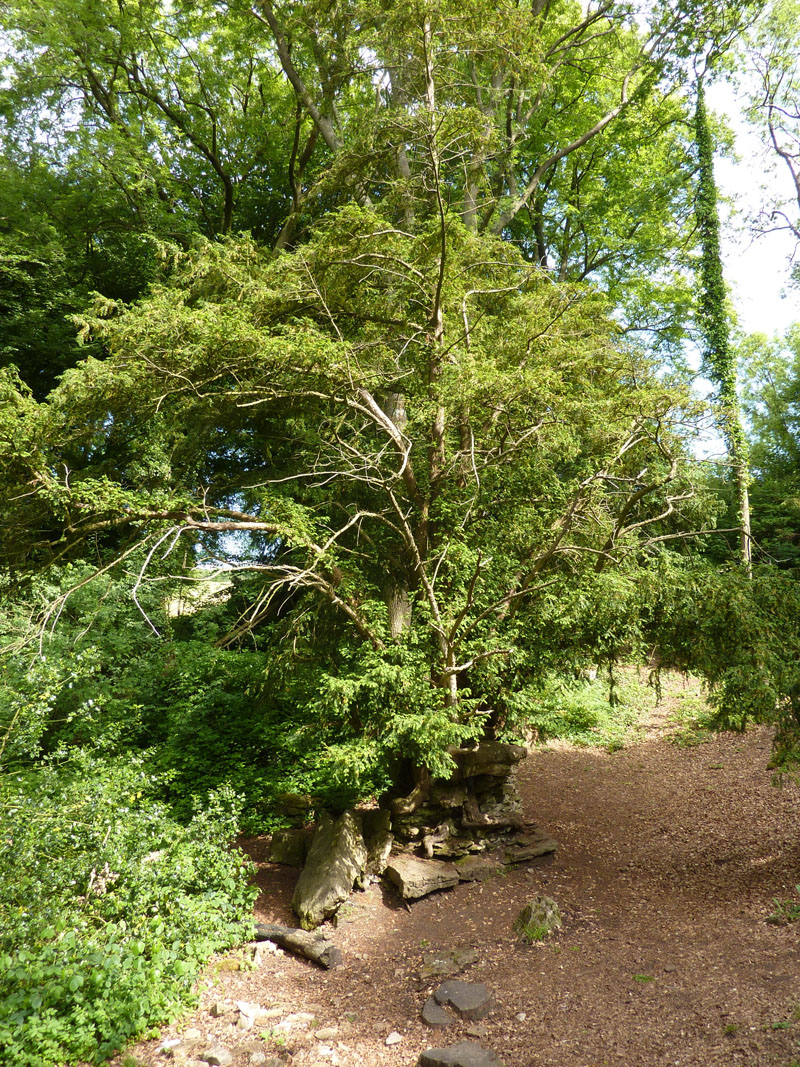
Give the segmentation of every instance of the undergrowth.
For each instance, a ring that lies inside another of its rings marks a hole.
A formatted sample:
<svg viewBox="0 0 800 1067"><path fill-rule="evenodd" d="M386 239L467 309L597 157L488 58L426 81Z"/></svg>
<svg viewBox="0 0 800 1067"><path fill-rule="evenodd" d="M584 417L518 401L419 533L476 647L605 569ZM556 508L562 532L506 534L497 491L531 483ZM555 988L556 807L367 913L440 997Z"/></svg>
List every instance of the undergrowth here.
<svg viewBox="0 0 800 1067"><path fill-rule="evenodd" d="M529 722L540 740L563 739L579 745L601 747L611 751L619 750L637 738L641 732L641 719L655 704L655 692L632 671L626 671L616 674L613 691L606 679L568 679L554 675L541 690Z"/></svg>
<svg viewBox="0 0 800 1067"><path fill-rule="evenodd" d="M634 667L615 668L612 685L607 677L567 679L562 676L553 676L539 693L528 721L540 741L563 739L577 745L603 748L612 753L642 739L645 719L663 702L669 739L677 745L693 745L708 740L713 729L711 713L697 679L664 672L658 686L650 684L647 673Z"/></svg>
<svg viewBox="0 0 800 1067"><path fill-rule="evenodd" d="M241 853L228 847L236 832L237 800L229 790L212 794L187 825L179 824L152 798L153 784L140 762L99 760L85 754L57 767L53 765L0 777L0 1063L23 1067L52 1067L78 1061L102 1062L128 1041L175 1016L193 1001L193 986L200 966L212 953L247 939L254 892L248 883L248 863Z"/></svg>

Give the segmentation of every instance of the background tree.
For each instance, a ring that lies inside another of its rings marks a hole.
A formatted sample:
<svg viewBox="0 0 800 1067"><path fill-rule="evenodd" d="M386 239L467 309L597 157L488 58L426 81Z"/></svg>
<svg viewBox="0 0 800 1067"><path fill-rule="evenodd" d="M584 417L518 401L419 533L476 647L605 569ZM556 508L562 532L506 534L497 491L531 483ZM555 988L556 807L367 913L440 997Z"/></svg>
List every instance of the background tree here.
<svg viewBox="0 0 800 1067"><path fill-rule="evenodd" d="M769 559L780 567L796 570L800 537L800 383L800 331L793 325L783 337L767 338L758 334L745 339L740 355L743 367L743 405L751 431L751 455L754 478L754 536Z"/></svg>
<svg viewBox="0 0 800 1067"><path fill-rule="evenodd" d="M743 87L749 98L748 117L761 135L766 149L774 158L789 181L790 196L775 199L765 207L757 224L761 230L786 229L800 242L800 78L797 60L800 43L800 8L795 0L776 0L767 6L763 14L753 25L744 42L746 74L743 78Z"/></svg>
<svg viewBox="0 0 800 1067"><path fill-rule="evenodd" d="M699 170L696 200L696 216L701 248L699 315L699 323L704 345L705 373L717 388L714 400L717 422L725 443L734 479L740 537L740 556L749 574L752 569L752 545L749 494L749 469L747 441L741 421L737 387L737 363L730 337L730 318L720 250L717 192L713 171L713 148L706 111L702 78L697 82L695 123Z"/></svg>

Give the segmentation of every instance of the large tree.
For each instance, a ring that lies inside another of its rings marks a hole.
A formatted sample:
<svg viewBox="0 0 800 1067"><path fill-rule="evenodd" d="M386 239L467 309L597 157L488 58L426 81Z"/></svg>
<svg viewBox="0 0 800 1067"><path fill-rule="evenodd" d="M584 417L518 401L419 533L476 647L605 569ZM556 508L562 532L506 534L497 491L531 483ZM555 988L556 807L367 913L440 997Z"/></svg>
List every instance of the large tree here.
<svg viewBox="0 0 800 1067"><path fill-rule="evenodd" d="M25 528L42 530L38 552L81 555L87 542L119 528L138 531L125 550L146 584L150 563L165 556L187 565L176 546L187 539L234 571L247 572L241 615L221 642L231 645L253 631L276 648L295 647L293 700L323 704L340 725L340 739L363 747L373 764L405 752L421 772L445 769L447 745L482 734L488 717L503 718L554 660L547 631L589 582L681 536L681 523L696 507L684 437L691 404L638 349L622 342L601 298L586 288L555 284L501 240L477 236L447 212L408 235L368 209L351 207L331 217L301 250L272 260L248 241L227 242L187 256L174 276L137 307L103 304L85 326L111 353L69 372L44 408L17 403L16 436L30 443L12 471L18 503L5 516L7 556L26 543Z"/></svg>

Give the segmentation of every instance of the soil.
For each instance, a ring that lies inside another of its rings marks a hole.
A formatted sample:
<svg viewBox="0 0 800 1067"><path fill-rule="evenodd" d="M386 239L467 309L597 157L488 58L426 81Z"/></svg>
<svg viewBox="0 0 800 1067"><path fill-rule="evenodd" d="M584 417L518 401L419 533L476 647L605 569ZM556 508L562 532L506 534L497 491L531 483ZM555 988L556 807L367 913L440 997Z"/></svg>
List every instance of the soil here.
<svg viewBox="0 0 800 1067"><path fill-rule="evenodd" d="M344 953L344 965L329 972L286 954L261 949L258 969L236 971L236 957L216 962L201 990L199 1011L164 1031L161 1039L130 1050L141 1064L164 1064L164 1040L182 1038L173 1052L175 1062L192 1062L214 1043L224 1044L242 1065L278 1056L290 1067L412 1067L423 1049L471 1039L495 1051L506 1067L710 1067L800 1067L800 922L782 926L766 923L778 900L795 899L800 875L800 789L795 785L774 786L768 768L771 739L768 729L718 735L692 748L669 742L670 726L663 708L652 715L638 744L615 752L553 744L535 750L516 772L526 814L560 842L557 856L481 883L467 883L407 906L377 885L354 896L334 931L324 928ZM457 1022L446 1030L431 1031L420 1021L420 1007L437 982L417 978L424 951L459 946L475 947L480 959L458 977L486 984L494 994L494 1010L480 1024ZM258 867L257 919L295 925L289 903L297 871L267 863L267 838L247 842ZM529 898L539 892L554 897L564 914L564 929L543 943L524 944L512 933L513 920ZM242 1030L235 1001L253 1002L273 1011L273 1018ZM277 1028L290 1012L314 1016ZM395 1045L385 1044L392 1031L402 1036ZM212 1019L214 1004L224 1013Z"/></svg>

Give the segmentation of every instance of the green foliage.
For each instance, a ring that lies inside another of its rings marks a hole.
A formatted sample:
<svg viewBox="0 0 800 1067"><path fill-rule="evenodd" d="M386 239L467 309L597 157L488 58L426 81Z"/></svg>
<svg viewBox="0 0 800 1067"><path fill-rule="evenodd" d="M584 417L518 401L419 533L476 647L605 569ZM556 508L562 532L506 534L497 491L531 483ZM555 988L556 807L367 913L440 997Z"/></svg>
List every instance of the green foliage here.
<svg viewBox="0 0 800 1067"><path fill-rule="evenodd" d="M229 790L213 795L187 826L180 825L151 797L159 786L138 759L100 759L81 754L68 762L0 777L0 807L3 827L0 849L0 1048L4 1061L26 1067L47 1067L69 1060L104 1061L126 1041L174 1015L190 1001L199 965L212 953L240 941L248 932L247 916L253 899L246 862L228 846L236 830L236 799Z"/></svg>
<svg viewBox="0 0 800 1067"><path fill-rule="evenodd" d="M577 679L570 681L562 675L553 675L533 699L533 708L528 720L540 740L559 738L581 745L603 747L610 751L616 751L635 740L643 712L655 703L655 693L637 679L634 672L624 671L623 678L614 688L615 700L611 702L608 684L598 680L592 681Z"/></svg>
<svg viewBox="0 0 800 1067"><path fill-rule="evenodd" d="M695 132L699 171L695 204L695 213L701 250L699 280L699 296L698 323L704 347L704 371L715 387L715 412L717 424L724 439L732 468L735 487L738 526L741 531L741 559L750 570L752 556L750 510L748 490L749 482L749 449L741 418L737 387L737 363L730 336L730 310L728 306L720 246L720 228L716 186L713 168L713 145L705 104L704 86L701 78L696 87Z"/></svg>

